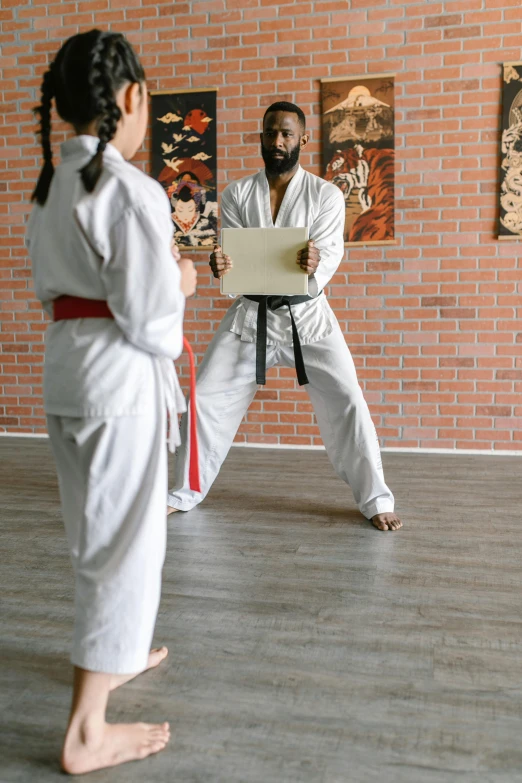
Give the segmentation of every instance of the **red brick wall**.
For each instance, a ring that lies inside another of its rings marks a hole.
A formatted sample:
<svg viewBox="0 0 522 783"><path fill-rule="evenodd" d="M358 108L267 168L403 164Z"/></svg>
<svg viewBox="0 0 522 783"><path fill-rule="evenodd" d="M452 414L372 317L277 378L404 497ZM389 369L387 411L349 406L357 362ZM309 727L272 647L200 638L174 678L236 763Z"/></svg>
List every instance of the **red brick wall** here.
<svg viewBox="0 0 522 783"><path fill-rule="evenodd" d="M40 161L30 114L45 64L66 36L96 26L126 32L143 57L151 88L219 87L219 161L221 186L260 167L257 136L264 107L277 96L297 101L309 115L313 142L303 164L320 174L319 82L320 77L396 72L397 134L397 246L350 250L330 288L330 301L343 326L384 445L509 449L522 448L522 356L520 243L496 241L501 61L521 60L521 0L380 0L297 2L286 0L217 0L171 3L146 0L91 0L87 2L1 1L0 209L1 213L0 322L0 430L43 432L44 422L41 406L41 365L45 322L31 292L30 271L23 244L24 220ZM317 444L321 442L305 392L296 389L293 370L271 371L267 388L259 392L237 439L268 443ZM188 310L187 327L201 356L228 303L210 280L204 255L199 254L200 292ZM147 152L139 160L147 166Z"/></svg>

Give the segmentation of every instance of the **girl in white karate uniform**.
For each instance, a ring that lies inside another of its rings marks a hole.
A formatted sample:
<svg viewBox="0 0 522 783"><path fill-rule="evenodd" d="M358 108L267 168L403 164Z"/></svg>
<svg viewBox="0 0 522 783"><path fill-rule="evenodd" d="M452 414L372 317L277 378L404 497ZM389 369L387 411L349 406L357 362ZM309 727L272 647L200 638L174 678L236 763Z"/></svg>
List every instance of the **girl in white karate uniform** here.
<svg viewBox="0 0 522 783"><path fill-rule="evenodd" d="M105 715L109 691L165 658L166 648L149 652L159 603L166 534L164 499L167 485L166 410L171 412L172 439L176 440L176 412L184 406L173 363L182 351L182 325L185 297L195 292L196 273L190 261L171 248L173 229L168 200L160 185L128 163L144 140L148 116L144 71L134 51L123 35L94 30L68 39L43 77L40 117L44 165L33 196L36 203L30 218L27 235L37 297L54 321L46 335L44 398L50 437L58 472L63 514L76 579L76 612L72 657L75 669L73 703L62 755L63 770L76 774L140 758L164 749L169 737L169 724L108 725ZM53 98L59 115L74 127L77 135L62 145L62 163L54 170L50 137L50 113Z"/></svg>

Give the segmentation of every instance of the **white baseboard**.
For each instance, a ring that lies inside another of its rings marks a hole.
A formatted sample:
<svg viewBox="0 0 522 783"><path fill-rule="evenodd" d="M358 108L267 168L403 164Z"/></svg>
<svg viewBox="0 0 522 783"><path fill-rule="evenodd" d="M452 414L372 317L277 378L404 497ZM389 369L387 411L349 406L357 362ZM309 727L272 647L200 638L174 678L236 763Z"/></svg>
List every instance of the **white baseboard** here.
<svg viewBox="0 0 522 783"><path fill-rule="evenodd" d="M503 450L473 449L423 448L382 447L381 452L398 453L412 453L435 454L470 455L493 456L522 456L522 450Z"/></svg>
<svg viewBox="0 0 522 783"><path fill-rule="evenodd" d="M39 438L39 439L43 438L45 439L49 437L47 433L23 433L15 432L13 433L0 431L0 437L4 436L5 437L31 438Z"/></svg>
<svg viewBox="0 0 522 783"><path fill-rule="evenodd" d="M407 448L397 447L381 447L381 452L386 453L406 453L429 454L478 455L479 456L522 456L522 450L497 450L475 449L459 449L411 447ZM235 448L251 448L297 450L324 450L324 445L305 445L283 444L249 443L247 442L232 443Z"/></svg>
<svg viewBox="0 0 522 783"><path fill-rule="evenodd" d="M522 450L497 450L475 449L461 449L410 447L406 448L400 447L382 447L380 452L387 453L401 453L434 454L442 455L446 454L457 455L492 456L522 456ZM238 442L231 445L237 448L249 448L270 449L293 450L319 450L324 451L324 445L269 444L263 443ZM0 437L34 438L43 439L48 438L47 433L18 433L0 432Z"/></svg>

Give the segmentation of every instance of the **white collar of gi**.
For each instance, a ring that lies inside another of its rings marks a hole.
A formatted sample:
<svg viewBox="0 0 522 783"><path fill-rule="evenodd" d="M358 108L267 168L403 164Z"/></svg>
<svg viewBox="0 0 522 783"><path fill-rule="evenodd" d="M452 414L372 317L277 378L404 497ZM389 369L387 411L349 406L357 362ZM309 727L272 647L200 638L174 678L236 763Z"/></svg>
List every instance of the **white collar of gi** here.
<svg viewBox="0 0 522 783"><path fill-rule="evenodd" d="M68 140L61 145L61 155L63 160L75 157L84 157L87 155L94 155L97 150L99 142L98 137L90 135L78 135ZM113 145L109 143L106 148L104 153L113 159L123 162L124 158L121 154Z"/></svg>
<svg viewBox="0 0 522 783"><path fill-rule="evenodd" d="M296 172L290 181L280 206L278 214L275 222L273 222L270 200L270 190L266 170L261 171L259 175L264 193L265 219L268 227L279 227L284 226L286 216L294 201L299 192L297 187L301 184L305 171L299 164Z"/></svg>

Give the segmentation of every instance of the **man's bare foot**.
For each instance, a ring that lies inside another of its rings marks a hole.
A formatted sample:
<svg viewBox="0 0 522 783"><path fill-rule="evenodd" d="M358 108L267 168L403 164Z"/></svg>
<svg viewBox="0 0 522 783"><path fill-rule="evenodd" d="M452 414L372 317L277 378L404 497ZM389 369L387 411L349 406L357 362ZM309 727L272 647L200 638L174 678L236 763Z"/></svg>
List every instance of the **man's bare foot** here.
<svg viewBox="0 0 522 783"><path fill-rule="evenodd" d="M397 515L393 512L386 512L384 513L374 515L371 520L373 525L380 530L387 531L387 530L394 531L400 529L403 525L403 524Z"/></svg>
<svg viewBox="0 0 522 783"><path fill-rule="evenodd" d="M130 724L103 724L95 728L86 725L72 725L68 728L61 759L61 764L64 771L70 774L84 774L95 770L118 765L130 761L143 759L152 754L162 751L166 746L170 738L170 729L168 723L154 725L142 723Z"/></svg>
<svg viewBox="0 0 522 783"><path fill-rule="evenodd" d="M113 675L111 678L110 687L110 691L112 691L148 670L157 666L167 657L168 653L167 647L161 647L163 648L154 649L150 652L146 668L142 672L138 672L134 674L122 675Z"/></svg>
<svg viewBox="0 0 522 783"><path fill-rule="evenodd" d="M178 511L178 509L168 506L167 507L167 516Z"/></svg>

